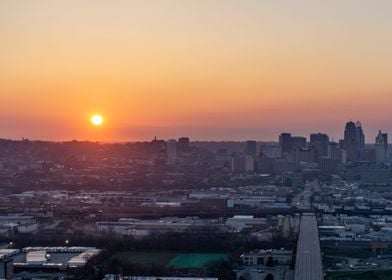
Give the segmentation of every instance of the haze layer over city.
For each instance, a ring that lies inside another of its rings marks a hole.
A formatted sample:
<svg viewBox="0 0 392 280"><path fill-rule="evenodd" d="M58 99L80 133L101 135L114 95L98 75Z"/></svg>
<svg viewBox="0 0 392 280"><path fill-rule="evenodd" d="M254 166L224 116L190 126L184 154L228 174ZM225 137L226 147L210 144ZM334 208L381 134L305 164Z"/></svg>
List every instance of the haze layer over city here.
<svg viewBox="0 0 392 280"><path fill-rule="evenodd" d="M216 0L212 1L182 0L155 1L151 0L58 0L5 0L0 4L0 279L13 280L90 280L329 280L392 279L392 148L389 144L392 125L390 110L392 103L392 1L284 0Z"/></svg>

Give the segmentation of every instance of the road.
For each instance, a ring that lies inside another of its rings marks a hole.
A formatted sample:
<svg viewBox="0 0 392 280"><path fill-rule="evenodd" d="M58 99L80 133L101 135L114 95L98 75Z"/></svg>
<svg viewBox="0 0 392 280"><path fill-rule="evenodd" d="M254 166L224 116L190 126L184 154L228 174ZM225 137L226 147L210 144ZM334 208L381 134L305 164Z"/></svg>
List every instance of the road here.
<svg viewBox="0 0 392 280"><path fill-rule="evenodd" d="M312 197L314 191L319 191L320 187L318 181L314 181L312 182L308 182L306 183L303 191L295 196L294 197L292 201L291 206L298 208L296 209L305 210L311 210L311 195Z"/></svg>
<svg viewBox="0 0 392 280"><path fill-rule="evenodd" d="M297 248L297 252L295 270L295 280L322 280L323 276L321 254L318 231L317 220L314 214L303 214L301 218L300 226L300 230Z"/></svg>

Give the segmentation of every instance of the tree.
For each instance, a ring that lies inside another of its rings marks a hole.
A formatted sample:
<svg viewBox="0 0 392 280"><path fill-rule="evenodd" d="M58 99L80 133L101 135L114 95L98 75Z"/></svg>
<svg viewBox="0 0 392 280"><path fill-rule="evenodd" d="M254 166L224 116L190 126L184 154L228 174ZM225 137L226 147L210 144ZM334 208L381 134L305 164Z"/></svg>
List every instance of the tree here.
<svg viewBox="0 0 392 280"><path fill-rule="evenodd" d="M207 267L207 274L210 276L215 277L219 277L219 279L229 280L233 280L236 279L236 275L233 271L233 267L231 263L228 261L219 261L215 262L210 262Z"/></svg>
<svg viewBox="0 0 392 280"><path fill-rule="evenodd" d="M274 262L272 257L268 257L266 264L267 267L273 267L274 266Z"/></svg>
<svg viewBox="0 0 392 280"><path fill-rule="evenodd" d="M274 276L272 274L268 274L264 279L265 280L274 280Z"/></svg>

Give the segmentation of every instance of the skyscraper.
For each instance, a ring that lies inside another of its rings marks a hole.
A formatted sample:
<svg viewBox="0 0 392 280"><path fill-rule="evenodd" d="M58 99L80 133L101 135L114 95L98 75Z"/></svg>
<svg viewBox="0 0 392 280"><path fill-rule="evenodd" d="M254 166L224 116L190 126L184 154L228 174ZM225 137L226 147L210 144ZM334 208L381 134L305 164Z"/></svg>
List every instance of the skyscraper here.
<svg viewBox="0 0 392 280"><path fill-rule="evenodd" d="M329 136L326 134L320 133L316 133L318 134L311 134L310 137L310 146L314 148L318 154L319 157L328 155L328 150Z"/></svg>
<svg viewBox="0 0 392 280"><path fill-rule="evenodd" d="M167 163L169 164L174 164L177 158L177 141L172 139L167 141Z"/></svg>
<svg viewBox="0 0 392 280"><path fill-rule="evenodd" d="M250 141L246 141L245 146L245 154L248 155L256 155L257 151L257 145L256 141L252 140L248 140Z"/></svg>
<svg viewBox="0 0 392 280"><path fill-rule="evenodd" d="M354 122L350 121L346 123L344 134L343 147L345 150L347 154L347 160L350 161L356 161L360 159L361 153L362 152L364 148L365 138L361 124L358 120L356 124Z"/></svg>
<svg viewBox="0 0 392 280"><path fill-rule="evenodd" d="M381 131L381 129L375 139L375 158L377 162L385 162L387 158L388 140L388 136L386 133L382 133Z"/></svg>
<svg viewBox="0 0 392 280"><path fill-rule="evenodd" d="M290 133L281 133L279 137L279 144L281 148L282 155L286 153L291 153L292 151L292 138Z"/></svg>
<svg viewBox="0 0 392 280"><path fill-rule="evenodd" d="M328 158L332 159L333 160L341 161L341 154L339 148L338 143L334 142L329 142L328 147Z"/></svg>
<svg viewBox="0 0 392 280"><path fill-rule="evenodd" d="M384 141L385 150L388 150L388 134L386 133L381 133L382 137L383 137Z"/></svg>
<svg viewBox="0 0 392 280"><path fill-rule="evenodd" d="M182 137L178 139L178 151L180 152L184 152L188 150L189 149L189 145L190 141L188 137Z"/></svg>
<svg viewBox="0 0 392 280"><path fill-rule="evenodd" d="M354 124L356 125L357 141L358 151L358 155L360 159L362 158L362 154L365 147L365 136L363 131L362 126L360 121L358 121Z"/></svg>

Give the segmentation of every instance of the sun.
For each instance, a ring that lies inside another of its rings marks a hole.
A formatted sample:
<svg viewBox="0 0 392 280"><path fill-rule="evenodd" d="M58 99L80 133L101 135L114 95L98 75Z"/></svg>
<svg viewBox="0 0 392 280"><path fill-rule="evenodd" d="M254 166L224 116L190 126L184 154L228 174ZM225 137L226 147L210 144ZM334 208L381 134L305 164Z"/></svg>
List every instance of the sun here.
<svg viewBox="0 0 392 280"><path fill-rule="evenodd" d="M102 116L100 115L93 115L90 120L93 125L95 126L99 126L103 124L103 120L104 121Z"/></svg>

